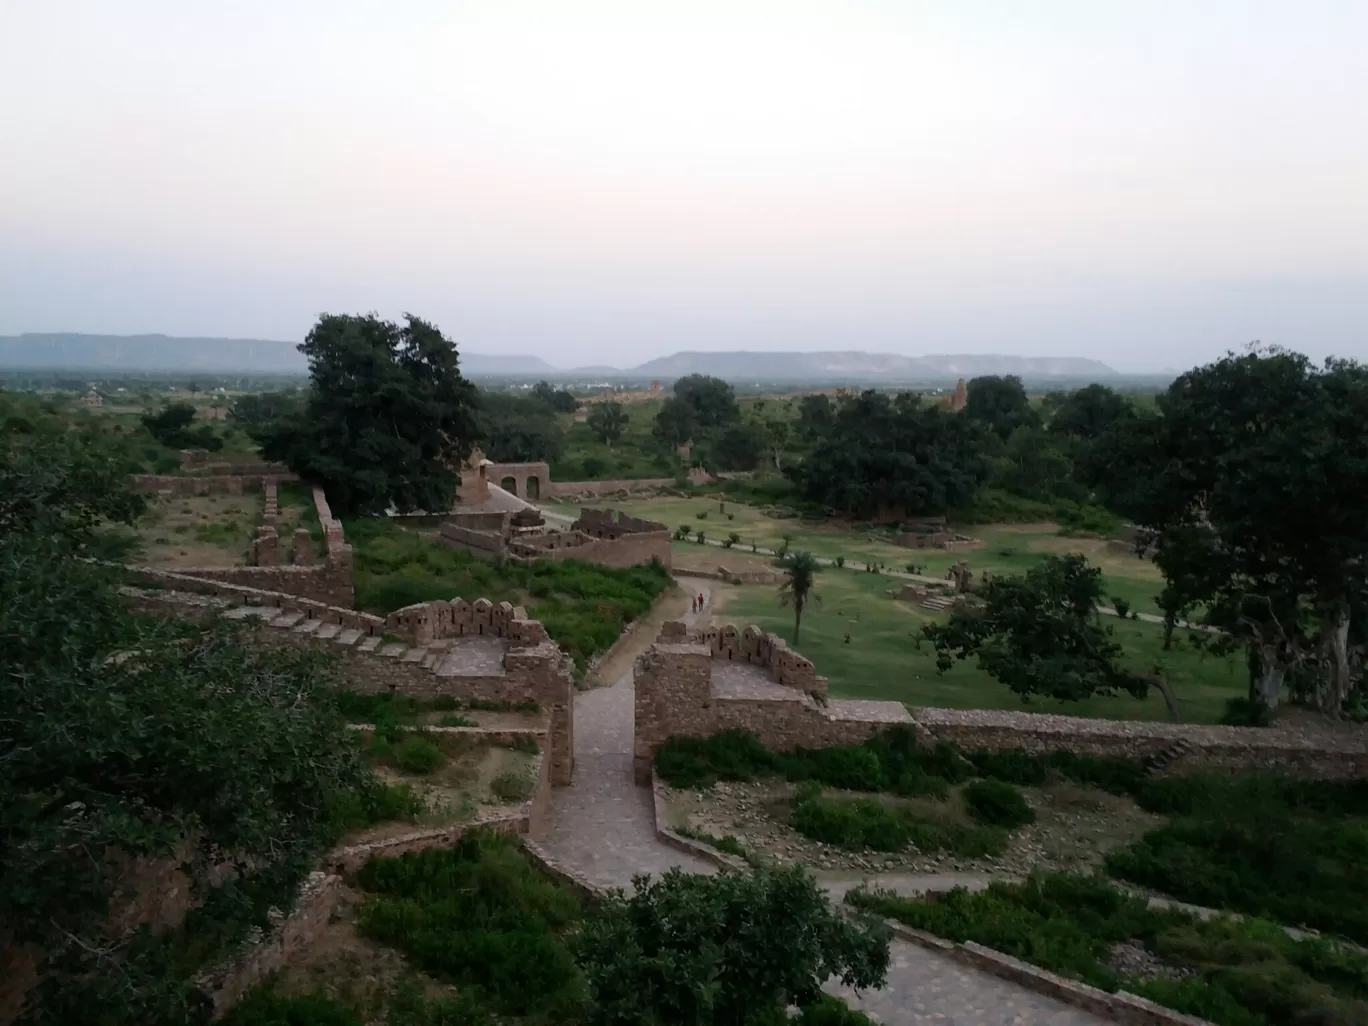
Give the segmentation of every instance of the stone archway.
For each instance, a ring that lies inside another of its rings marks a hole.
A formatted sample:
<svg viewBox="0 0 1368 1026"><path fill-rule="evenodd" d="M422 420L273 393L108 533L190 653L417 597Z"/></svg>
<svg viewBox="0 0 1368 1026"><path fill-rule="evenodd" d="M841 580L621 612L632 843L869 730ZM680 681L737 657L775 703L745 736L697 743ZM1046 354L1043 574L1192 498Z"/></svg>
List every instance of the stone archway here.
<svg viewBox="0 0 1368 1026"><path fill-rule="evenodd" d="M540 478L536 476L528 476L524 482L524 491L523 498L532 501L537 501L540 497L541 485Z"/></svg>
<svg viewBox="0 0 1368 1026"><path fill-rule="evenodd" d="M514 495L518 495L517 482L515 477L511 476L506 476L501 479L500 483L500 487L504 490Z"/></svg>

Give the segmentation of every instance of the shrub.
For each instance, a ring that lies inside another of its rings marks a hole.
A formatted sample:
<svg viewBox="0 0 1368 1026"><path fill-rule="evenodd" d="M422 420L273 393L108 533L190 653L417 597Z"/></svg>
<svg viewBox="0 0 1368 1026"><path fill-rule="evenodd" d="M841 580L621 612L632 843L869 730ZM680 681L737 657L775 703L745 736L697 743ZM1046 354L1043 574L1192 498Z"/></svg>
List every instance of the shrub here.
<svg viewBox="0 0 1368 1026"><path fill-rule="evenodd" d="M835 565L839 568L843 568L845 564L845 559L844 555L838 555L835 560Z"/></svg>
<svg viewBox="0 0 1368 1026"><path fill-rule="evenodd" d="M695 514L697 520L703 520L707 519L708 515L708 511L700 511Z"/></svg>
<svg viewBox="0 0 1368 1026"><path fill-rule="evenodd" d="M575 897L532 869L510 839L482 831L465 835L454 848L407 853L396 859L371 858L358 875L358 884L368 893L356 921L361 934L399 948L416 968L463 987L480 988L500 1013L518 1015L536 1011L554 1020L573 1019L581 1000L574 964L557 934L578 919L579 907Z"/></svg>
<svg viewBox="0 0 1368 1026"><path fill-rule="evenodd" d="M1272 719L1271 713L1263 703L1244 697L1237 697L1226 700L1224 711L1219 722L1225 725L1257 727L1267 727L1271 725Z"/></svg>
<svg viewBox="0 0 1368 1026"><path fill-rule="evenodd" d="M1012 785L999 780L987 779L973 782L964 788L963 794L969 814L978 822L990 825L1011 828L1035 822L1035 814L1019 790Z"/></svg>
<svg viewBox="0 0 1368 1026"><path fill-rule="evenodd" d="M224 1021L227 1026L364 1026L364 1020L359 1014L319 991L307 995L285 996L277 993L268 986L260 985L251 990L234 1004Z"/></svg>
<svg viewBox="0 0 1368 1026"><path fill-rule="evenodd" d="M877 753L868 748L843 746L823 749L799 750L789 756L779 756L790 780L814 779L827 786L851 790L878 791L885 786L885 772Z"/></svg>
<svg viewBox="0 0 1368 1026"><path fill-rule="evenodd" d="M425 738L417 736L408 736L394 748L393 759L396 765L404 772L421 775L425 775L435 770L446 760L440 748Z"/></svg>
<svg viewBox="0 0 1368 1026"><path fill-rule="evenodd" d="M705 533L702 529L695 531L695 539L698 544L704 544L706 537Z"/></svg>
<svg viewBox="0 0 1368 1026"><path fill-rule="evenodd" d="M476 726L475 722L460 714L449 713L443 715L439 718L438 725L444 727L465 727Z"/></svg>
<svg viewBox="0 0 1368 1026"><path fill-rule="evenodd" d="M840 999L824 994L819 997L818 1001L802 1008L797 1016L789 1021L794 1026L874 1026L873 1021L863 1013L850 1008Z"/></svg>
<svg viewBox="0 0 1368 1026"><path fill-rule="evenodd" d="M497 775L490 781L490 791L499 801L507 803L515 803L524 801L531 796L535 785L529 773L509 770Z"/></svg>
<svg viewBox="0 0 1368 1026"><path fill-rule="evenodd" d="M717 780L745 781L776 770L778 766L778 759L765 748L756 735L748 731L732 730L719 733L710 738L670 737L656 753L655 770L670 786L700 788L708 787Z"/></svg>
<svg viewBox="0 0 1368 1026"><path fill-rule="evenodd" d="M1005 832L993 828L967 826L948 818L936 820L918 817L906 809L888 807L874 799L862 798L849 801L825 797L800 788L793 807L792 824L797 831L817 841L852 850L902 851L911 843L921 852L948 851L968 857L998 854L1005 848Z"/></svg>
<svg viewBox="0 0 1368 1026"><path fill-rule="evenodd" d="M371 783L360 788L336 793L329 801L329 817L338 835L382 822L417 818L427 809L426 802L407 784L390 785L373 778Z"/></svg>
<svg viewBox="0 0 1368 1026"><path fill-rule="evenodd" d="M1112 596L1112 603L1118 617L1122 619L1128 618L1131 610L1131 606L1128 600L1119 596Z"/></svg>

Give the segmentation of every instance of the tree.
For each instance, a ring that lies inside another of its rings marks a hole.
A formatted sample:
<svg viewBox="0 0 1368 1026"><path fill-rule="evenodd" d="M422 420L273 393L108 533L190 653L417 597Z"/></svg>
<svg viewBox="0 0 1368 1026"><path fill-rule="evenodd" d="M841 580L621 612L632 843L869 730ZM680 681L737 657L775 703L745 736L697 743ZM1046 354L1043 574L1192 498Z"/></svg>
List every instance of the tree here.
<svg viewBox="0 0 1368 1026"><path fill-rule="evenodd" d="M532 390L532 396L555 412L560 413L574 413L578 406L578 402L568 390L555 388L549 383L543 380L537 383Z"/></svg>
<svg viewBox="0 0 1368 1026"><path fill-rule="evenodd" d="M1134 412L1125 397L1105 385L1092 384L1068 394L1055 406L1047 428L1053 434L1088 442L1094 441L1118 423L1134 416Z"/></svg>
<svg viewBox="0 0 1368 1026"><path fill-rule="evenodd" d="M808 1006L821 1000L820 986L831 976L856 989L883 986L889 962L888 931L874 920L852 924L832 908L826 895L802 866L785 866L711 876L686 874L673 867L657 880L637 876L630 896L615 891L588 913L574 941L576 958L584 972L591 1000L589 1026L734 1026L783 1020L788 1005Z"/></svg>
<svg viewBox="0 0 1368 1026"><path fill-rule="evenodd" d="M872 390L842 400L835 408L831 423L816 436L804 458L784 469L803 499L858 517L927 515L962 507L973 498L986 473L979 425L962 417L923 403L919 396L904 394L893 397Z"/></svg>
<svg viewBox="0 0 1368 1026"><path fill-rule="evenodd" d="M478 396L478 437L488 457L497 462L555 461L560 458L564 444L564 432L553 411L540 400L501 392L479 391Z"/></svg>
<svg viewBox="0 0 1368 1026"><path fill-rule="evenodd" d="M611 448L622 436L628 424L628 415L621 403L595 403L589 407L586 422L590 430L599 441Z"/></svg>
<svg viewBox="0 0 1368 1026"><path fill-rule="evenodd" d="M813 555L804 551L785 551L776 564L784 571L786 580L780 585L780 601L783 606L793 608L795 616L794 645L798 644L802 613L811 599L815 599L813 592L816 576L819 570L819 564Z"/></svg>
<svg viewBox="0 0 1368 1026"><path fill-rule="evenodd" d="M300 883L336 836L336 800L348 789L374 796L376 786L350 745L318 655L253 646L226 624L203 629L134 616L119 594L119 572L85 558L105 518L129 523L141 504L91 453L65 439L32 445L7 438L0 451L6 497L21 496L7 507L0 532L0 811L0 918L9 944L35 944L43 953L38 986L27 995L26 1022L97 1022L118 1025L207 1022L207 1011L194 1005L191 978L209 959L223 958L254 926L269 930L272 907L288 911ZM186 873L198 907L179 932L157 934L120 925L132 900L118 892L139 880L126 872L134 858Z"/></svg>
<svg viewBox="0 0 1368 1026"><path fill-rule="evenodd" d="M707 445L708 463L712 469L724 471L753 471L760 461L765 441L763 434L753 423L737 422L721 428Z"/></svg>
<svg viewBox="0 0 1368 1026"><path fill-rule="evenodd" d="M1078 501L1087 498L1086 491L1076 482L1074 464L1060 448L1061 440L1038 428L1023 426L1014 432L1002 448L1001 454L993 459L993 485L1025 497L1045 501L1062 498Z"/></svg>
<svg viewBox="0 0 1368 1026"><path fill-rule="evenodd" d="M299 348L308 357L312 387L302 411L253 433L267 459L282 460L303 478L323 486L335 515L381 514L391 505L401 511L446 511L455 499L460 467L469 454L477 434L475 389L460 374L457 348L435 326L408 314L402 327L374 316L323 315Z"/></svg>
<svg viewBox="0 0 1368 1026"><path fill-rule="evenodd" d="M1025 700L1040 696L1069 701L1124 692L1143 699L1151 682L1161 687L1170 699L1162 678L1137 674L1119 666L1122 649L1113 639L1111 628L1102 624L1098 608L1103 592L1102 572L1080 555L1050 556L1022 575L993 577L980 592L981 605L957 605L945 622L924 625L921 636L936 649L938 671L947 672L955 662L976 655L979 667ZM1176 707L1170 701L1170 714L1176 718Z"/></svg>
<svg viewBox="0 0 1368 1026"><path fill-rule="evenodd" d="M302 399L297 393L276 391L242 395L234 400L230 412L231 419L249 432L295 414L301 409Z"/></svg>
<svg viewBox="0 0 1368 1026"><path fill-rule="evenodd" d="M653 434L659 442L672 449L692 440L699 434L700 426L693 408L684 399L674 396L663 402L653 425Z"/></svg>
<svg viewBox="0 0 1368 1026"><path fill-rule="evenodd" d="M835 423L835 408L829 396L822 394L801 396L796 427L796 433L800 441L806 445L813 445L828 433Z"/></svg>
<svg viewBox="0 0 1368 1026"><path fill-rule="evenodd" d="M143 414L141 421L153 438L163 445L177 449L200 448L212 451L221 450L223 442L207 424L195 429L190 427L196 416L196 408L190 404L174 403L155 414Z"/></svg>
<svg viewBox="0 0 1368 1026"><path fill-rule="evenodd" d="M1271 710L1289 674L1310 674L1317 682L1313 698L1320 710L1337 715L1361 673L1363 650L1352 644L1356 615L1368 612L1363 590L1368 561L1368 494L1361 485L1368 472L1368 367L1334 359L1317 369L1305 356L1273 348L1252 348L1182 375L1159 400L1161 416L1153 427L1158 444L1117 473L1148 471L1133 498L1137 522L1156 530L1154 558L1167 580L1163 604L1171 617L1199 615L1202 623L1220 629L1231 641L1257 649L1258 699Z"/></svg>
<svg viewBox="0 0 1368 1026"><path fill-rule="evenodd" d="M1018 427L1038 425L1039 415L1031 406L1020 377L1015 376L980 376L967 382L967 397L963 414L966 419L982 424L1005 442Z"/></svg>
<svg viewBox="0 0 1368 1026"><path fill-rule="evenodd" d="M697 425L704 430L720 427L738 420L741 414L732 387L721 379L705 375L693 374L677 380L673 387L674 398L685 404L693 413Z"/></svg>

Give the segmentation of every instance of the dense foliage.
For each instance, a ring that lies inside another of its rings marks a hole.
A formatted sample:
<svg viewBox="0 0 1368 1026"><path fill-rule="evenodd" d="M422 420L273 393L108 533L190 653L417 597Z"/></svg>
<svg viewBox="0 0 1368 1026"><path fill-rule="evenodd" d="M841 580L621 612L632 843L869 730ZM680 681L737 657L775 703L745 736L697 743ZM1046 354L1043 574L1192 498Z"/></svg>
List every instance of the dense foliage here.
<svg viewBox="0 0 1368 1026"><path fill-rule="evenodd" d="M392 505L401 511L450 509L456 495L460 468L478 434L474 388L461 376L456 346L434 326L409 314L402 326L373 316L323 315L299 348L309 359L311 389L302 408L253 428L264 458L284 462L306 480L322 484L337 516L382 513Z"/></svg>
<svg viewBox="0 0 1368 1026"><path fill-rule="evenodd" d="M927 623L921 636L935 647L939 671L949 670L955 661L975 656L981 668L1026 700L1039 695L1073 702L1098 694L1109 695L1121 691L1143 699L1151 680L1120 667L1122 647L1113 640L1113 629L1102 623L1098 608L1103 592L1101 572L1080 555L1049 556L1022 575L996 576L981 586L978 603L956 606L946 621Z"/></svg>
<svg viewBox="0 0 1368 1026"><path fill-rule="evenodd" d="M587 1023L605 1026L736 1026L785 1021L784 1008L819 1004L821 984L830 976L858 989L883 985L889 962L887 931L875 924L856 926L833 910L824 892L802 867L762 868L750 874L690 875L673 868L658 879L636 878L632 895L612 894L587 917L575 939L576 956L584 972L592 1004ZM828 1010L828 1018L808 1021L844 1021Z"/></svg>
<svg viewBox="0 0 1368 1026"><path fill-rule="evenodd" d="M209 425L205 424L196 428L191 426L196 416L195 406L185 403L172 403L155 414L146 414L141 417L142 423L152 437L165 446L175 449L203 449L216 452L224 446L222 440Z"/></svg>
<svg viewBox="0 0 1368 1026"><path fill-rule="evenodd" d="M419 534L408 532L382 517L347 522L346 532L355 554L355 583L358 608L383 614L413 603L462 597L472 601L479 597L525 605L530 616L541 621L549 634L583 669L590 658L610 647L626 625L646 612L658 595L671 585L670 573L658 565L616 569L576 561L492 562L462 551L436 546Z"/></svg>
<svg viewBox="0 0 1368 1026"><path fill-rule="evenodd" d="M798 435L811 440L802 460L784 468L804 499L857 517L889 515L897 517L942 513L970 502L986 473L979 425L911 394L889 395L868 390L859 396L843 398L834 405L814 403L801 406Z"/></svg>
<svg viewBox="0 0 1368 1026"><path fill-rule="evenodd" d="M266 927L269 907L289 908L299 883L347 819L372 817L389 798L363 769L333 704L331 685L318 656L297 652L261 652L221 625L204 630L133 616L119 595L117 573L81 557L97 548L101 518L129 520L140 507L98 452L71 449L71 439L6 436L0 448L0 478L6 485L0 527L0 919L13 941L37 944L45 953L40 984L30 996L27 1021L149 1024L194 1021L201 1013L192 995L189 974L255 926ZM196 906L174 935L155 936L137 924L136 895L117 894L134 858L187 874Z"/></svg>
<svg viewBox="0 0 1368 1026"><path fill-rule="evenodd" d="M497 462L555 461L560 458L564 444L563 434L557 421L555 408L541 398L517 396L503 392L481 391L478 398L477 437L487 457Z"/></svg>
<svg viewBox="0 0 1368 1026"><path fill-rule="evenodd" d="M1007 832L994 825L973 825L940 808L933 812L867 797L852 799L824 796L815 782L809 781L799 786L793 803L791 822L796 831L822 843L857 851L869 849L888 852L902 851L911 844L921 853L945 851L965 857L978 857L1002 854L1006 846Z"/></svg>
<svg viewBox="0 0 1368 1026"><path fill-rule="evenodd" d="M1180 377L1158 401L1160 415L1100 435L1094 469L1098 480L1137 521L1155 531L1154 558L1167 582L1161 604L1173 621L1194 618L1221 631L1221 643L1247 646L1254 670L1254 697L1272 708L1284 684L1309 677L1308 699L1325 712L1340 713L1359 682L1368 635L1365 572L1368 562L1368 494L1362 487L1368 463L1368 367L1334 359L1319 368L1296 352L1256 349L1195 369Z"/></svg>
<svg viewBox="0 0 1368 1026"><path fill-rule="evenodd" d="M1064 875L1036 876L1021 884L995 883L977 894L958 889L929 898L905 898L889 892L856 890L847 897L853 906L889 917L958 942L973 941L1109 991L1123 988L1182 1012L1207 1019L1221 1026L1265 1026L1276 1023L1359 1023L1368 1018L1368 956L1321 939L1293 940L1278 926L1264 921L1201 920L1180 912L1148 908L1146 900L1128 895L1099 878ZM1120 942L1140 943L1170 969L1156 979L1123 975L1111 966L1111 948Z"/></svg>
<svg viewBox="0 0 1368 1026"><path fill-rule="evenodd" d="M581 916L578 899L534 870L521 855L510 838L477 832L465 835L453 849L436 849L404 855L396 859L371 859L357 878L367 897L358 916L358 928L363 935L397 947L415 968L477 994L497 1013L518 1015L534 1013L550 1022L572 1017L582 1007L583 995L575 964L560 936Z"/></svg>

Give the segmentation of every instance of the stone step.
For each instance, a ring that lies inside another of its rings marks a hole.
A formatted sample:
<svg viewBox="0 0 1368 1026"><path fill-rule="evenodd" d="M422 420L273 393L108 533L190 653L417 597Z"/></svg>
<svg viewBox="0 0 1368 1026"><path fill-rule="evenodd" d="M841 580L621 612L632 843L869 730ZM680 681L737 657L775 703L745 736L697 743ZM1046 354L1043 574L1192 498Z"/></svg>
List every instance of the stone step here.
<svg viewBox="0 0 1368 1026"><path fill-rule="evenodd" d="M440 653L429 650L425 650L424 654L420 662L420 666L425 669L432 669L434 665L440 657Z"/></svg>
<svg viewBox="0 0 1368 1026"><path fill-rule="evenodd" d="M371 635L363 638L357 647L357 651L368 653L375 652L379 647L381 643L381 637L378 635Z"/></svg>
<svg viewBox="0 0 1368 1026"><path fill-rule="evenodd" d="M405 654L408 650L408 646L402 643L392 643L383 646L379 650L379 655L389 658L397 658Z"/></svg>
<svg viewBox="0 0 1368 1026"><path fill-rule="evenodd" d="M261 607L237 606L222 613L223 618L231 620L242 620L255 615L261 615Z"/></svg>
<svg viewBox="0 0 1368 1026"><path fill-rule="evenodd" d="M319 629L323 625L323 621L316 619L306 619L293 628L293 633L305 635L311 635Z"/></svg>
<svg viewBox="0 0 1368 1026"><path fill-rule="evenodd" d="M331 640L339 634L342 628L339 624L333 623L325 623L315 631L314 636L322 640Z"/></svg>
<svg viewBox="0 0 1368 1026"><path fill-rule="evenodd" d="M414 647L408 649L401 658L401 662L406 663L420 663L426 654L425 648Z"/></svg>
<svg viewBox="0 0 1368 1026"><path fill-rule="evenodd" d="M342 645L347 646L353 645L362 637L362 633L359 629L353 628L345 628L340 631L333 640Z"/></svg>
<svg viewBox="0 0 1368 1026"><path fill-rule="evenodd" d="M305 619L305 615L303 612L296 611L282 613L274 619L270 621L270 626L283 629L289 628L293 628Z"/></svg>

